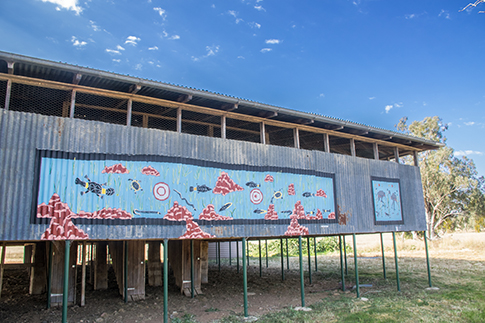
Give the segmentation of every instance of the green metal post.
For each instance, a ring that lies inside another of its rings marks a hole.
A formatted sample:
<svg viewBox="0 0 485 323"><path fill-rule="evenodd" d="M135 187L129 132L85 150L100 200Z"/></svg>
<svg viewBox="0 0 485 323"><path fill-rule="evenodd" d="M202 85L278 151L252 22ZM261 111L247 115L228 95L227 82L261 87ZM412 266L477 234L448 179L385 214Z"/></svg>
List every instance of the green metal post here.
<svg viewBox="0 0 485 323"><path fill-rule="evenodd" d="M310 239L307 235L307 244L308 256L308 260L309 278L309 283L312 284L312 279L311 264L311 260L310 243Z"/></svg>
<svg viewBox="0 0 485 323"><path fill-rule="evenodd" d="M237 264L237 273L239 273L239 252L238 241L236 241L236 248Z"/></svg>
<svg viewBox="0 0 485 323"><path fill-rule="evenodd" d="M340 234L339 237L339 242L340 258L341 276L342 286L342 290L345 291L345 283L344 266L343 262L342 245L342 240Z"/></svg>
<svg viewBox="0 0 485 323"><path fill-rule="evenodd" d="M284 274L284 262L283 245L283 239L280 239L280 245L281 261L281 267L282 281L286 280L285 279Z"/></svg>
<svg viewBox="0 0 485 323"><path fill-rule="evenodd" d="M168 270L168 239L164 239L163 242L164 249L163 256L163 291L164 289L163 296L164 319L164 323L168 323Z"/></svg>
<svg viewBox="0 0 485 323"><path fill-rule="evenodd" d="M400 284L399 273L398 264L397 249L396 244L395 233L394 231L392 232L393 238L394 251L395 259L396 274L397 286L397 290L400 291Z"/></svg>
<svg viewBox="0 0 485 323"><path fill-rule="evenodd" d="M384 279L386 279L386 267L385 263L384 246L383 237L383 233L380 233L381 245L382 257L383 273Z"/></svg>
<svg viewBox="0 0 485 323"><path fill-rule="evenodd" d="M287 266L287 270L289 270L289 255L288 242L288 238L286 238L286 256Z"/></svg>
<svg viewBox="0 0 485 323"><path fill-rule="evenodd" d="M314 237L314 249L315 265L315 271L318 271L317 264L317 244L316 237Z"/></svg>
<svg viewBox="0 0 485 323"><path fill-rule="evenodd" d="M191 298L194 298L194 249L193 240L190 240L190 244L191 260L191 294Z"/></svg>
<svg viewBox="0 0 485 323"><path fill-rule="evenodd" d="M261 250L261 240L259 240L259 267L260 277L262 277L262 265Z"/></svg>
<svg viewBox="0 0 485 323"><path fill-rule="evenodd" d="M248 317L248 308L247 289L247 272L246 259L247 258L243 257L243 278L244 298L244 316L247 317ZM242 238L242 251L244 255L246 252L246 238Z"/></svg>
<svg viewBox="0 0 485 323"><path fill-rule="evenodd" d="M266 266L268 269L268 243L266 238L265 243L265 248L266 262Z"/></svg>
<svg viewBox="0 0 485 323"><path fill-rule="evenodd" d="M47 308L48 310L51 306L52 283L52 264L53 258L52 254L53 250L53 242L51 241L49 241L49 246L48 265L48 272L47 291Z"/></svg>
<svg viewBox="0 0 485 323"><path fill-rule="evenodd" d="M345 269L345 274L347 277L348 273L347 256L346 253L346 242L345 235L343 235L343 249L344 253Z"/></svg>
<svg viewBox="0 0 485 323"><path fill-rule="evenodd" d="M358 269L357 255L356 240L356 235L354 232L353 237L353 247L355 270L355 274L356 288L357 298L361 297L360 296L359 282Z"/></svg>
<svg viewBox="0 0 485 323"><path fill-rule="evenodd" d="M305 307L304 286L304 277L303 266L302 243L302 238L300 234L299 239L299 261L300 275L301 295L302 307Z"/></svg>
<svg viewBox="0 0 485 323"><path fill-rule="evenodd" d="M247 266L251 265L250 264L249 257L249 242L247 239L246 244L246 248L247 252L246 250L247 256Z"/></svg>
<svg viewBox="0 0 485 323"><path fill-rule="evenodd" d="M125 241L124 246L124 302L127 303L128 301L128 241Z"/></svg>
<svg viewBox="0 0 485 323"><path fill-rule="evenodd" d="M64 270L63 295L62 312L62 323L68 322L67 321L67 310L68 302L69 280L69 269L70 247L70 240L66 240L65 243L65 249Z"/></svg>
<svg viewBox="0 0 485 323"><path fill-rule="evenodd" d="M229 241L229 266L232 266L232 241Z"/></svg>
<svg viewBox="0 0 485 323"><path fill-rule="evenodd" d="M424 233L424 237L426 253L427 265L428 279L429 287L432 287L431 274L430 268L429 253L428 248L427 235L425 230Z"/></svg>

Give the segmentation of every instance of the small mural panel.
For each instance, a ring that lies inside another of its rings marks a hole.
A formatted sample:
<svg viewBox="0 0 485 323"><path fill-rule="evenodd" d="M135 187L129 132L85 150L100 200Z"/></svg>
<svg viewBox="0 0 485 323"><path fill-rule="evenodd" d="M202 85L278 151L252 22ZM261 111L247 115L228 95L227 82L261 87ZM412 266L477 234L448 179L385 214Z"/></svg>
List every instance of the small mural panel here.
<svg viewBox="0 0 485 323"><path fill-rule="evenodd" d="M372 177L371 181L373 197L373 201L375 220L375 224L403 224L402 206L401 199L400 184L399 179L392 179Z"/></svg>
<svg viewBox="0 0 485 323"><path fill-rule="evenodd" d="M38 162L38 191L36 203L37 211L33 217L33 223L39 223L40 218L51 218L50 226L43 239L87 239L88 235L75 227L70 218L91 220L94 225L98 219L106 225L106 220L113 220L118 225L146 224L161 225L171 221L186 225L187 231L181 238L210 238L214 236L202 232L198 223L206 221L231 221L238 224L283 220L289 224L286 235L309 234L308 229L297 223L300 219L330 223L338 223L336 212L334 175L326 173L296 169L227 164L163 156L141 156L63 153L48 151L39 151Z"/></svg>

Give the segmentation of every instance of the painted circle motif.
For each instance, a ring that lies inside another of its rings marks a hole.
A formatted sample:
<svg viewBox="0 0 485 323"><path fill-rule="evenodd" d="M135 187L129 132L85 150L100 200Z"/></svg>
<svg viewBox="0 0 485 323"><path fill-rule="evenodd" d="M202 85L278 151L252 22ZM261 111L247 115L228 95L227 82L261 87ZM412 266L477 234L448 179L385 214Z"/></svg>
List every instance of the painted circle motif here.
<svg viewBox="0 0 485 323"><path fill-rule="evenodd" d="M263 194L260 189L254 188L250 193L250 199L253 204L259 204L262 202L263 198Z"/></svg>
<svg viewBox="0 0 485 323"><path fill-rule="evenodd" d="M158 182L160 183L155 184L153 188L153 192L154 196L157 200L163 201L167 199L170 195L170 190L169 185L163 182Z"/></svg>

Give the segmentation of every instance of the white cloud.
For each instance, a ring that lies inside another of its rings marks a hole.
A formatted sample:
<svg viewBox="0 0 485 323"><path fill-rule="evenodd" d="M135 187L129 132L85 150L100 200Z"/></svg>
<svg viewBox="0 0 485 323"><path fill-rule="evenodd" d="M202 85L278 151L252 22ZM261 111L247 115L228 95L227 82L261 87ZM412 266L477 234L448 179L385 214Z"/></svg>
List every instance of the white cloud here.
<svg viewBox="0 0 485 323"><path fill-rule="evenodd" d="M374 100L376 98L374 97L369 97L369 100Z"/></svg>
<svg viewBox="0 0 485 323"><path fill-rule="evenodd" d="M238 24L242 21L245 21L242 19L237 17L238 13L237 12L233 10L229 10L228 13L230 15L234 17L235 19L236 17L236 24Z"/></svg>
<svg viewBox="0 0 485 323"><path fill-rule="evenodd" d="M140 64L138 64L135 66L135 70L141 70L142 68L142 64L138 63Z"/></svg>
<svg viewBox="0 0 485 323"><path fill-rule="evenodd" d="M416 14L407 14L409 15L405 15L405 19L412 19L416 17Z"/></svg>
<svg viewBox="0 0 485 323"><path fill-rule="evenodd" d="M118 51L123 51L126 49L122 47L123 46L117 45L117 47L116 47Z"/></svg>
<svg viewBox="0 0 485 323"><path fill-rule="evenodd" d="M386 105L385 110L386 113L389 113L390 110L394 108L399 108L403 107L403 103L401 102L397 103L391 104L390 105Z"/></svg>
<svg viewBox="0 0 485 323"><path fill-rule="evenodd" d="M471 126L475 125L475 122L465 122L463 123L467 126Z"/></svg>
<svg viewBox="0 0 485 323"><path fill-rule="evenodd" d="M261 24L254 22L249 22L248 24L251 28L255 28L259 29L261 28Z"/></svg>
<svg viewBox="0 0 485 323"><path fill-rule="evenodd" d="M180 39L180 36L178 35L174 35L170 37L169 38L169 39L173 40L177 40Z"/></svg>
<svg viewBox="0 0 485 323"><path fill-rule="evenodd" d="M164 21L166 18L166 11L163 9L159 7L155 7L155 8L152 9L156 11L160 14L159 15L163 18Z"/></svg>
<svg viewBox="0 0 485 323"><path fill-rule="evenodd" d="M455 151L454 154L455 157L458 157L470 155L483 155L483 152L470 150L461 150L459 151Z"/></svg>
<svg viewBox="0 0 485 323"><path fill-rule="evenodd" d="M83 46L87 45L87 42L83 41L79 41L75 36L72 36L71 41L73 44L73 46L79 47L83 47Z"/></svg>
<svg viewBox="0 0 485 323"><path fill-rule="evenodd" d="M266 42L264 43L269 44L279 44L281 41L277 39L268 39L264 41Z"/></svg>
<svg viewBox="0 0 485 323"><path fill-rule="evenodd" d="M266 11L261 5L258 5L254 6L255 9L259 11Z"/></svg>
<svg viewBox="0 0 485 323"><path fill-rule="evenodd" d="M82 12L83 8L79 6L78 5L78 0L42 0L42 2L47 2L52 3L57 5L56 10L59 11L62 9L72 10L73 11L78 15Z"/></svg>
<svg viewBox="0 0 485 323"><path fill-rule="evenodd" d="M272 51L272 49L270 48L264 48L260 50L262 51L260 52L264 53Z"/></svg>
<svg viewBox="0 0 485 323"><path fill-rule="evenodd" d="M126 42L125 40L125 44L129 44L134 46L138 45L137 44L141 39L135 36L128 36Z"/></svg>
<svg viewBox="0 0 485 323"><path fill-rule="evenodd" d="M241 59L245 59L245 57L243 56L239 56L236 58Z"/></svg>
<svg viewBox="0 0 485 323"><path fill-rule="evenodd" d="M160 49L156 46L152 46L154 47L149 47L148 50L156 50Z"/></svg>
<svg viewBox="0 0 485 323"><path fill-rule="evenodd" d="M90 19L90 24L91 28L95 31L99 31L101 30L99 26L97 26L95 22L91 20Z"/></svg>
<svg viewBox="0 0 485 323"><path fill-rule="evenodd" d="M447 10L442 9L439 14L438 16L440 17L442 16L446 19L451 19L450 15Z"/></svg>
<svg viewBox="0 0 485 323"><path fill-rule="evenodd" d="M206 46L206 48L207 54L201 57L195 57L193 56L191 57L193 61L199 61L203 58L207 58L207 57L216 55L218 53L220 46L218 45L214 45L212 46Z"/></svg>
<svg viewBox="0 0 485 323"><path fill-rule="evenodd" d="M121 55L121 52L118 50L106 49L106 52L111 54L120 55Z"/></svg>
<svg viewBox="0 0 485 323"><path fill-rule="evenodd" d="M386 113L390 113L389 112L393 107L393 105L386 105L385 109Z"/></svg>
<svg viewBox="0 0 485 323"><path fill-rule="evenodd" d="M121 59L113 59L114 62L120 63L121 61Z"/></svg>
<svg viewBox="0 0 485 323"><path fill-rule="evenodd" d="M319 97L324 98L325 96L325 94L324 93L320 93Z"/></svg>

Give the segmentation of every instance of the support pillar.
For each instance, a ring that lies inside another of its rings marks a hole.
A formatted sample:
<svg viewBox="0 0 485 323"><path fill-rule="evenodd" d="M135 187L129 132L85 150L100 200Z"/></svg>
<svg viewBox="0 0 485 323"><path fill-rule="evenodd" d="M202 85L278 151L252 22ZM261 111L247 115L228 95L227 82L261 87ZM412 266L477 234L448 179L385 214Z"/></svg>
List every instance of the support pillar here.
<svg viewBox="0 0 485 323"><path fill-rule="evenodd" d="M156 241L157 242L148 242L148 261L147 265L148 273L148 286L162 286L162 263L160 257L161 251L160 242Z"/></svg>
<svg viewBox="0 0 485 323"><path fill-rule="evenodd" d="M247 272L246 257L243 257L243 284L244 304L244 317L248 317L248 312L247 283ZM246 238L242 238L242 252L244 256L246 253Z"/></svg>
<svg viewBox="0 0 485 323"><path fill-rule="evenodd" d="M356 290L357 298L361 297L360 296L359 278L358 271L357 251L356 244L356 235L354 232L353 237L353 247L355 271Z"/></svg>
<svg viewBox="0 0 485 323"><path fill-rule="evenodd" d="M47 281L47 253L46 246L47 242L43 241L35 243L34 254L34 258L33 265L31 269L30 282L29 290L29 294L34 295L38 295L42 294L46 291Z"/></svg>
<svg viewBox="0 0 485 323"><path fill-rule="evenodd" d="M312 284L312 279L311 264L311 260L310 243L310 237L307 237L307 242L308 260L309 278L309 283Z"/></svg>
<svg viewBox="0 0 485 323"><path fill-rule="evenodd" d="M163 243L164 247L163 256L163 299L164 319L164 323L168 323L168 270L168 239L164 239Z"/></svg>
<svg viewBox="0 0 485 323"><path fill-rule="evenodd" d="M427 265L428 281L429 287L432 287L431 275L430 266L429 256L428 245L426 231L424 231L424 235L425 247L426 253Z"/></svg>
<svg viewBox="0 0 485 323"><path fill-rule="evenodd" d="M345 281L344 266L343 261L342 244L342 240L340 234L339 237L339 246L340 256L340 260L341 276L342 290L345 291Z"/></svg>
<svg viewBox="0 0 485 323"><path fill-rule="evenodd" d="M384 246L383 237L383 233L380 233L381 246L382 256L383 273L384 279L386 279L386 267L385 263Z"/></svg>
<svg viewBox="0 0 485 323"><path fill-rule="evenodd" d="M395 232L392 232L393 239L394 251L395 258L396 276L397 286L397 290L400 291L400 282L399 275L398 262L397 249L395 236Z"/></svg>
<svg viewBox="0 0 485 323"><path fill-rule="evenodd" d="M96 255L91 263L94 263L93 276L93 284L94 290L104 290L108 288L108 275L107 252L107 242L98 242L95 249L96 251Z"/></svg>
<svg viewBox="0 0 485 323"><path fill-rule="evenodd" d="M66 304L76 304L76 290L77 272L76 268L77 254L77 242L74 241L67 243L63 241L54 241L52 243L53 247L51 273L51 306L60 306L63 302L66 296ZM65 285L69 287L67 292L64 292L64 273L65 267L70 271L66 273L69 282ZM71 250L65 251L67 245ZM65 258L67 254L68 259Z"/></svg>
<svg viewBox="0 0 485 323"><path fill-rule="evenodd" d="M302 238L300 234L299 239L299 261L300 277L301 297L302 307L305 307L305 303L304 286L304 279L303 264L302 245Z"/></svg>

